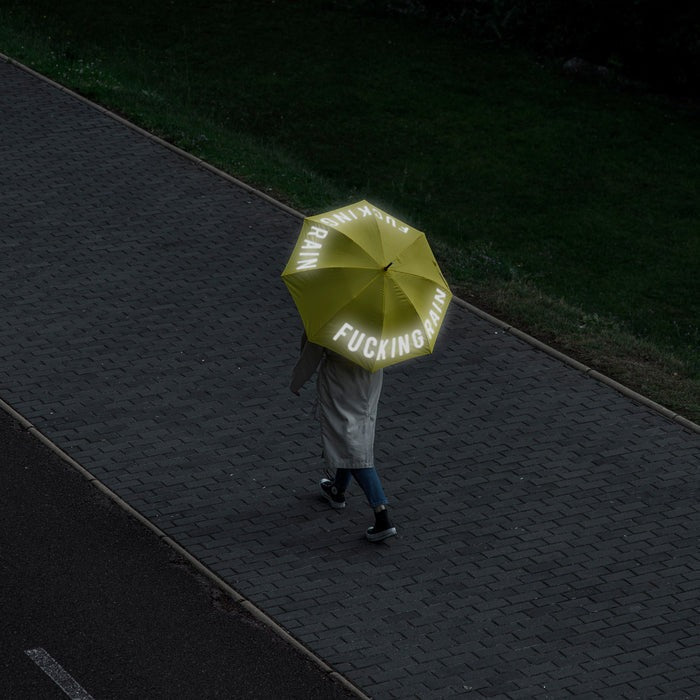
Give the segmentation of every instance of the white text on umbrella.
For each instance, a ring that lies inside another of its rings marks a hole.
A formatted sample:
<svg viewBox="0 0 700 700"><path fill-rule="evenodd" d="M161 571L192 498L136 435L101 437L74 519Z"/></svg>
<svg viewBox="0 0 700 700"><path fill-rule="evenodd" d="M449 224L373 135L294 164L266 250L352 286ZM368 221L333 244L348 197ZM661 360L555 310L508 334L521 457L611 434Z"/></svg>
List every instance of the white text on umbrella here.
<svg viewBox="0 0 700 700"><path fill-rule="evenodd" d="M426 337L431 340L438 326L443 313L446 299L446 291L437 288L429 312L429 318L423 321L425 330L418 328L403 334L384 339L380 339L363 332L345 321L333 336L333 340L344 342L348 350L354 353L360 352L366 358L381 361L389 357L393 359L407 355L413 350L421 350L426 344Z"/></svg>
<svg viewBox="0 0 700 700"><path fill-rule="evenodd" d="M328 234L328 230L316 226L312 226L307 233L301 245L296 267L296 271L316 268L320 252L323 245L319 240L325 239Z"/></svg>
<svg viewBox="0 0 700 700"><path fill-rule="evenodd" d="M331 227L357 220L361 218L372 217L385 222L403 233L408 233L409 227L382 211L375 207L367 206L359 206L354 208L350 208L342 212L336 212L330 216L322 218L321 222Z"/></svg>

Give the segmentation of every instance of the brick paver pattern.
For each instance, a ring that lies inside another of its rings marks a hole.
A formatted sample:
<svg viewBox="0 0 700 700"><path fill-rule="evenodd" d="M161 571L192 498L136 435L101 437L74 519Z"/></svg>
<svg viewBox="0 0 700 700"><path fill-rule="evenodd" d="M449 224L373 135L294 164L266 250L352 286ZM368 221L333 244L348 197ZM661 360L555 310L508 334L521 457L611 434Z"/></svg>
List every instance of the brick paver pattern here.
<svg viewBox="0 0 700 700"><path fill-rule="evenodd" d="M173 152L19 68L0 62L0 395L69 454L370 696L378 698L700 697L698 435L619 394L453 303L434 355L387 370L375 450L400 536L375 546L362 539L372 515L355 486L345 512L328 509L316 495L322 467L311 385L298 399L287 388L302 326L279 276L299 230L299 218Z"/></svg>

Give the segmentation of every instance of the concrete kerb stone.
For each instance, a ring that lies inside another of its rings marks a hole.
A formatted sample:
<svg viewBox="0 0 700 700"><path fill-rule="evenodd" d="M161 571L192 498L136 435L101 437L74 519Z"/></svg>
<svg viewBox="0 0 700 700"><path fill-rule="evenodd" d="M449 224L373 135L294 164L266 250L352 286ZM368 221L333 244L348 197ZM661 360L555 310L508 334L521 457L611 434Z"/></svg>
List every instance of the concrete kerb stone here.
<svg viewBox="0 0 700 700"><path fill-rule="evenodd" d="M244 600L239 604L258 620L275 631L281 637L286 640L289 644L303 653L308 655L308 650L282 627L248 600ZM371 698L363 693L343 676L319 659L315 661L329 676L346 687L349 691L366 700L371 700Z"/></svg>
<svg viewBox="0 0 700 700"><path fill-rule="evenodd" d="M212 571L205 565L93 475L84 467L66 453L9 404L0 398L0 408L21 425L23 429L39 440L52 452L111 500L120 508L156 535L160 541L171 548L201 574L250 614L289 644L334 680L340 683L350 692L362 700L371 700L368 696L301 643L286 630Z"/></svg>
<svg viewBox="0 0 700 700"><path fill-rule="evenodd" d="M590 377L611 387L627 397L639 402L643 403L648 407L658 412L664 416L674 421L681 416L667 408L641 395L627 387L595 370L590 369L587 373ZM695 426L696 431L700 432L700 426Z"/></svg>
<svg viewBox="0 0 700 700"><path fill-rule="evenodd" d="M493 324L554 358L604 384L614 389L623 395L637 402L692 431L700 433L700 426L692 421L623 385L516 328L485 312L460 298L454 297L456 303L479 317ZM306 216L300 212L199 158L147 131L122 117L4 54L0 52L0 59L26 72L87 105L123 125L201 167L224 179L254 196L259 197L302 221Z"/></svg>
<svg viewBox="0 0 700 700"><path fill-rule="evenodd" d="M692 431L700 432L700 426L691 421L684 417L679 415L676 415L673 420L677 423Z"/></svg>
<svg viewBox="0 0 700 700"><path fill-rule="evenodd" d="M0 409L1 409L12 417L15 421L19 423L24 430L29 430L34 427L32 423L23 416L13 409L10 405L5 402L0 398Z"/></svg>
<svg viewBox="0 0 700 700"><path fill-rule="evenodd" d="M603 374L595 370L516 328L487 313L458 297L454 297L452 300L472 313L526 342L537 349L592 378L597 381L612 388L621 394L675 422L692 431L700 433L700 425L695 423L675 412Z"/></svg>

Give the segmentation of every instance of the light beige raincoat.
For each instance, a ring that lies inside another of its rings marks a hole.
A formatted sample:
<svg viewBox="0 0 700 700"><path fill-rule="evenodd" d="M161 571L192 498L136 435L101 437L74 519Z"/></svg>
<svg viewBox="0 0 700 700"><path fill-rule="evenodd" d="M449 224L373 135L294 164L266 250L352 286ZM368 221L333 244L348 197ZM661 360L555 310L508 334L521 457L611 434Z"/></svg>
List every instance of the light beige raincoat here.
<svg viewBox="0 0 700 700"><path fill-rule="evenodd" d="M293 371L290 388L296 394L318 368L317 385L322 438L325 461L330 469L357 469L374 467L374 441L378 403L383 383L382 369L372 373L331 351L308 341L304 335L300 357Z"/></svg>

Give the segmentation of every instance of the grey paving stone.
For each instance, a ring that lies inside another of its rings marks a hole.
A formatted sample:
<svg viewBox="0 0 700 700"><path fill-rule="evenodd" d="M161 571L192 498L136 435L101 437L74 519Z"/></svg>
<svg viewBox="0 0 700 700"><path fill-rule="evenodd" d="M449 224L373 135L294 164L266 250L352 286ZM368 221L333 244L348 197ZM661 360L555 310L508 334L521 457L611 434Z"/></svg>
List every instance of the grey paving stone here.
<svg viewBox="0 0 700 700"><path fill-rule="evenodd" d="M328 511L315 494L321 467L318 433L312 414L312 387L298 400L286 390L301 327L279 276L299 228L297 217L144 137L83 103L12 66L0 62L0 329L0 396L58 445L368 694L375 697L660 697L700 696L697 584L700 575L698 485L700 438L695 434L454 304L434 356L387 370L375 450L400 534L394 541L372 548L362 537L371 517L356 487L343 514Z"/></svg>

